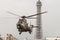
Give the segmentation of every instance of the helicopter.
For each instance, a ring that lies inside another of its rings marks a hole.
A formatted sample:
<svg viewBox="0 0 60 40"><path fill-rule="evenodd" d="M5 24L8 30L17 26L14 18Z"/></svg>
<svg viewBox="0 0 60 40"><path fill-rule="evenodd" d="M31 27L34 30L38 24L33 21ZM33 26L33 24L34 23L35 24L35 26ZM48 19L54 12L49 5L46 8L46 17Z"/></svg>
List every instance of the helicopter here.
<svg viewBox="0 0 60 40"><path fill-rule="evenodd" d="M34 18L30 18L34 16L35 16L46 13L47 11L36 14L28 16L20 16L11 12L8 11L8 13L12 14L16 16L19 16L20 18L17 23L16 25L20 35L22 32L27 32L28 31L31 35L32 29L36 26L32 25L28 26L27 19L36 19Z"/></svg>

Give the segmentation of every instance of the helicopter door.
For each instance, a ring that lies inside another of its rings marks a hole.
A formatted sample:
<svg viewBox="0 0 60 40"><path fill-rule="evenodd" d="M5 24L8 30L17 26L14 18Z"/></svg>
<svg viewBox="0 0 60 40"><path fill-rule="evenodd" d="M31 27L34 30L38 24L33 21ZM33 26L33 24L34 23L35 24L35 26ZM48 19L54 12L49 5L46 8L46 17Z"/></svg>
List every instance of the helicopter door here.
<svg viewBox="0 0 60 40"><path fill-rule="evenodd" d="M22 24L21 24L25 30L26 29L28 28L27 20L26 19L22 19Z"/></svg>

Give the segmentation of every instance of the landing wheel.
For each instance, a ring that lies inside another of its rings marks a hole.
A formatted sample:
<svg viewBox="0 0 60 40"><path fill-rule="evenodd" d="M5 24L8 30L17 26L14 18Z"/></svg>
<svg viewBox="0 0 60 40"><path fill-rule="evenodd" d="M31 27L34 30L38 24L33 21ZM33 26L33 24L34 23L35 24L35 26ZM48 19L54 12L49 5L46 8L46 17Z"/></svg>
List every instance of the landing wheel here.
<svg viewBox="0 0 60 40"><path fill-rule="evenodd" d="M21 34L23 32L20 30L19 34Z"/></svg>
<svg viewBox="0 0 60 40"><path fill-rule="evenodd" d="M21 34L23 32L18 33Z"/></svg>
<svg viewBox="0 0 60 40"><path fill-rule="evenodd" d="M30 35L32 31L29 31Z"/></svg>
<svg viewBox="0 0 60 40"><path fill-rule="evenodd" d="M22 32L20 28L18 31L19 31L19 34L23 33Z"/></svg>

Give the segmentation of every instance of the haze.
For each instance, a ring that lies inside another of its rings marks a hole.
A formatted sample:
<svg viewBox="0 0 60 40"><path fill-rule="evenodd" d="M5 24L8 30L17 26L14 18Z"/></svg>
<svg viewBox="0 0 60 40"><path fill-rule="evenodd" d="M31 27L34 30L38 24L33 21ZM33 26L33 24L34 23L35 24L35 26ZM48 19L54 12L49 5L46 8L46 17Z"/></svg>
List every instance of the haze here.
<svg viewBox="0 0 60 40"><path fill-rule="evenodd" d="M16 24L19 18L16 18L17 16L12 15L6 12L9 11L13 13L17 14L21 16L24 15L28 16L29 15L36 14L37 12L36 13L37 8L36 10L36 4L37 0L0 0L0 34L4 35L3 36L7 34L7 33L11 33L12 34L18 38L22 39L26 37L30 38L31 36L31 38L34 37L34 32L35 34L34 30L31 35L27 32L28 33L22 33L21 35L17 34L19 33L16 28ZM46 36L59 36L60 34L60 10L59 12L60 8L60 0L41 0L42 4L42 13L44 11L48 11L48 13L43 14L42 17L42 28L44 38ZM36 24L36 20L30 20L28 20L29 25L30 23L30 21L31 21L31 24L35 25Z"/></svg>

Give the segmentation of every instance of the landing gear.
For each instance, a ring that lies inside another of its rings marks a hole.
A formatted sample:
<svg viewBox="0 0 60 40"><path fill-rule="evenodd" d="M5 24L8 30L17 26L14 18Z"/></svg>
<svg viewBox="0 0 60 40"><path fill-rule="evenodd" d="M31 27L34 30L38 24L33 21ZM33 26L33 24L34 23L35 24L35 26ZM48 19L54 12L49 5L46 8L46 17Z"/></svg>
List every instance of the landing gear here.
<svg viewBox="0 0 60 40"><path fill-rule="evenodd" d="M30 34L31 34L32 30L33 29L28 28L30 29L28 29Z"/></svg>
<svg viewBox="0 0 60 40"><path fill-rule="evenodd" d="M28 32L31 34L31 31Z"/></svg>
<svg viewBox="0 0 60 40"><path fill-rule="evenodd" d="M22 33L21 29L18 29L20 35Z"/></svg>
<svg viewBox="0 0 60 40"><path fill-rule="evenodd" d="M21 34L23 32L18 33Z"/></svg>

